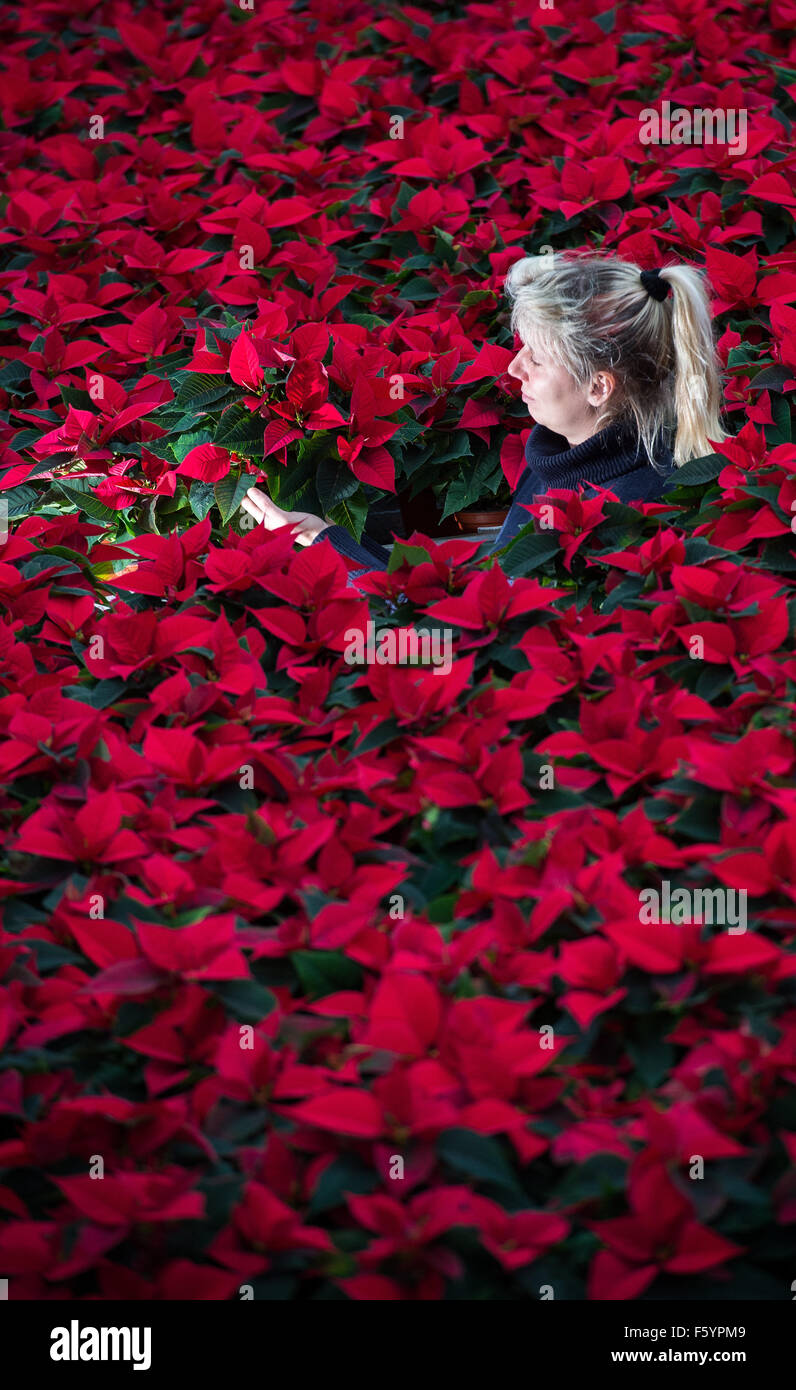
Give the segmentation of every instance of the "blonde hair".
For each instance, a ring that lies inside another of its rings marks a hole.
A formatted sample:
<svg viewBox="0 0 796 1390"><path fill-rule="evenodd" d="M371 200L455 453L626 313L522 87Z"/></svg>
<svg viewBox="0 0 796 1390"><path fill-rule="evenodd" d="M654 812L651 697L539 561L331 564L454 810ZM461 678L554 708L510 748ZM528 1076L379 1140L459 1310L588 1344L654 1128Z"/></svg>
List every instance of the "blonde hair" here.
<svg viewBox="0 0 796 1390"><path fill-rule="evenodd" d="M537 348L567 370L582 387L600 370L613 372L617 386L599 417L600 429L623 418L634 423L639 441L654 467L660 446L670 440L675 465L712 453L712 444L727 437L721 425L722 385L704 273L688 264L661 267L660 276L672 289L660 302L648 293L641 281L641 266L592 252L566 251L521 258L509 268L504 287L512 303L511 328L531 349Z"/></svg>

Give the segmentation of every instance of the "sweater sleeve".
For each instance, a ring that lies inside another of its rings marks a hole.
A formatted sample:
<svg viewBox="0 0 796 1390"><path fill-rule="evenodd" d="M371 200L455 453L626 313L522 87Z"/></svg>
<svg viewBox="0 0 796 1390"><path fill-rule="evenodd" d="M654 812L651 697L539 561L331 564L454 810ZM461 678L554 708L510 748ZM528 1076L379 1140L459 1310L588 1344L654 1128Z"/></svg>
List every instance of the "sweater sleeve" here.
<svg viewBox="0 0 796 1390"><path fill-rule="evenodd" d="M311 544L315 545L324 540L329 540L338 553L357 562L362 565L362 571L386 570L389 562L389 551L366 536L358 544L346 529L335 524L322 530Z"/></svg>

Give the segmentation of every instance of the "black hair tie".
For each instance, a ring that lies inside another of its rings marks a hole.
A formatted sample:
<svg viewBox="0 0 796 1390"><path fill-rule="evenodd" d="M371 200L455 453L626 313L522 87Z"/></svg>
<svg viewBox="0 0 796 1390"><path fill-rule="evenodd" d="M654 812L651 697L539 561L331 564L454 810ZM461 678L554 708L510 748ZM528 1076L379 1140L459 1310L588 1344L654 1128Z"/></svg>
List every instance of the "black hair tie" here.
<svg viewBox="0 0 796 1390"><path fill-rule="evenodd" d="M642 270L640 274L640 280L647 293L660 302L665 299L671 287L668 281L661 279L659 270L656 268L651 270Z"/></svg>

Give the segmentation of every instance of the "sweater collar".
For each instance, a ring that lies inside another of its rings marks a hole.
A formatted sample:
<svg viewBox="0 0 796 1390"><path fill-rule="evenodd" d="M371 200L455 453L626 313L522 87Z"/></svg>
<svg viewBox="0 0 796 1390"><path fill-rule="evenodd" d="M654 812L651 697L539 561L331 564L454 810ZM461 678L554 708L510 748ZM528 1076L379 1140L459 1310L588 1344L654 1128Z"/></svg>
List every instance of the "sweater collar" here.
<svg viewBox="0 0 796 1390"><path fill-rule="evenodd" d="M537 423L533 428L526 444L526 463L551 487L575 488L584 479L592 482L603 483L636 469L650 467L647 456L631 425L622 421L612 423L594 435L574 446L570 446L566 438Z"/></svg>

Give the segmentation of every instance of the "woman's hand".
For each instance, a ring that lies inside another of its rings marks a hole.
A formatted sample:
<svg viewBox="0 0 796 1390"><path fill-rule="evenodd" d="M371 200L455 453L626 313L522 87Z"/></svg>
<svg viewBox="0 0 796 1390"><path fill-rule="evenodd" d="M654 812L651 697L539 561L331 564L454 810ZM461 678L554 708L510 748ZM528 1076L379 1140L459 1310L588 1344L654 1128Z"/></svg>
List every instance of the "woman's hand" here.
<svg viewBox="0 0 796 1390"><path fill-rule="evenodd" d="M292 522L295 528L294 540L303 545L311 544L315 537L330 524L315 515L301 512L287 512L276 505L266 493L255 487L251 487L241 503L243 509L269 530L273 530Z"/></svg>

